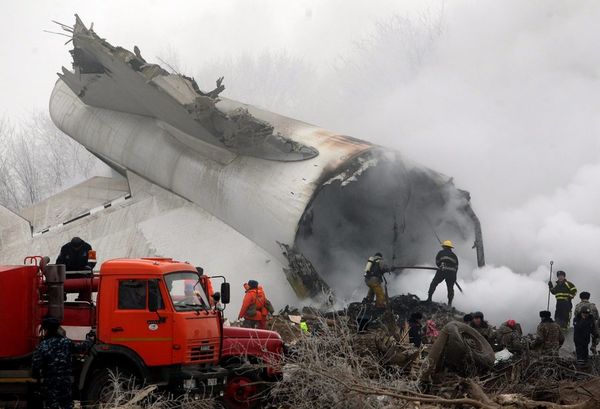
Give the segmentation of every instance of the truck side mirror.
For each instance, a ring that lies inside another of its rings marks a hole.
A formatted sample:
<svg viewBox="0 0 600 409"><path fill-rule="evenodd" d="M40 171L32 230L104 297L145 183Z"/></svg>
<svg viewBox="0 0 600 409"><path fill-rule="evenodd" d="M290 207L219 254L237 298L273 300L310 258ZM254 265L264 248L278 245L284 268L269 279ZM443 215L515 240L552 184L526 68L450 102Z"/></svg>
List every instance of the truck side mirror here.
<svg viewBox="0 0 600 409"><path fill-rule="evenodd" d="M149 280L148 285L148 310L151 312L157 312L161 305L162 300L157 280Z"/></svg>
<svg viewBox="0 0 600 409"><path fill-rule="evenodd" d="M230 301L230 284L226 282L225 282L221 284L221 292L220 290L221 296L221 302L224 304L228 304Z"/></svg>

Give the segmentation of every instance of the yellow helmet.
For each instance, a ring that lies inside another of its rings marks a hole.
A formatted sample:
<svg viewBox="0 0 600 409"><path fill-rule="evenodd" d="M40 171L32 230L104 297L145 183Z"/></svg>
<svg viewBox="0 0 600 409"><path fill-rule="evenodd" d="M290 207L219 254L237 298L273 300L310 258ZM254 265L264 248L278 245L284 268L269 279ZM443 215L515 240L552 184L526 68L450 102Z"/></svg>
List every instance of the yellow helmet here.
<svg viewBox="0 0 600 409"><path fill-rule="evenodd" d="M444 242L443 240L442 246L445 247L454 248L453 244L451 240L445 240Z"/></svg>

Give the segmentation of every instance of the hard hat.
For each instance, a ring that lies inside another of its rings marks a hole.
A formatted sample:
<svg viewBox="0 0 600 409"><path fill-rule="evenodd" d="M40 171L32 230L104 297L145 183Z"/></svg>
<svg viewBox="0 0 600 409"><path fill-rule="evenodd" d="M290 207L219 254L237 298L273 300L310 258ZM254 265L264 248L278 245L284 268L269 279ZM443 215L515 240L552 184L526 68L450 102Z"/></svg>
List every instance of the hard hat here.
<svg viewBox="0 0 600 409"><path fill-rule="evenodd" d="M484 318L484 314L481 312L479 311L475 311L477 312L472 313L472 317L475 318L479 318L483 319Z"/></svg>
<svg viewBox="0 0 600 409"><path fill-rule="evenodd" d="M454 248L453 244L451 240L445 240L444 242L443 240L442 247L445 247Z"/></svg>
<svg viewBox="0 0 600 409"><path fill-rule="evenodd" d="M566 277L566 275L565 271L559 270L560 271L557 271L556 275L558 276L556 277L561 276Z"/></svg>
<svg viewBox="0 0 600 409"><path fill-rule="evenodd" d="M255 280L249 280L248 282L248 286L252 289L254 289L258 288L258 282Z"/></svg>
<svg viewBox="0 0 600 409"><path fill-rule="evenodd" d="M506 324L508 327L513 328L516 326L516 321L511 319L507 321Z"/></svg>
<svg viewBox="0 0 600 409"><path fill-rule="evenodd" d="M375 257L383 257L382 253L378 252L376 254L375 252Z"/></svg>

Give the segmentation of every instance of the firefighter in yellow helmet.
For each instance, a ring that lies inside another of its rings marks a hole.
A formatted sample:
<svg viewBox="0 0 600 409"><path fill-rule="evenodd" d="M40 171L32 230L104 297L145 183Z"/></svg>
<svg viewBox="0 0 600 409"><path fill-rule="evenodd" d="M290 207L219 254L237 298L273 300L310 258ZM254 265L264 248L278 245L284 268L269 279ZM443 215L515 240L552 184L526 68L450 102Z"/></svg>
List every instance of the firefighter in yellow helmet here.
<svg viewBox="0 0 600 409"><path fill-rule="evenodd" d="M427 301L431 302L436 288L442 281L446 282L448 297L448 305L451 306L454 296L454 286L456 281L459 262L457 257L453 250L453 243L449 240L445 240L442 244L442 250L437 253L436 260L436 266L438 268L429 288Z"/></svg>

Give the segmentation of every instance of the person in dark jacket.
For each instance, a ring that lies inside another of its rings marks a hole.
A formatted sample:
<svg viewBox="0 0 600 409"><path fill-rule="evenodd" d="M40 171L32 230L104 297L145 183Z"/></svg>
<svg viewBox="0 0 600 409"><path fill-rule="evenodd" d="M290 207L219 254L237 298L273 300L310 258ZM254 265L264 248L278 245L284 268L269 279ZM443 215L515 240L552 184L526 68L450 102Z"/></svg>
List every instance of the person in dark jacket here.
<svg viewBox="0 0 600 409"><path fill-rule="evenodd" d="M453 243L449 240L447 240L442 243L442 249L436 256L436 265L438 269L431 283L429 288L427 301L432 302L432 297L437 287L442 281L446 281L448 300L448 305L451 306L454 296L454 288L457 276L457 272L459 263L457 256L453 251Z"/></svg>
<svg viewBox="0 0 600 409"><path fill-rule="evenodd" d="M563 271L558 271L556 285L549 281L548 284L551 293L555 296L556 300L555 321L563 330L567 329L571 320L572 300L577 293L577 289L574 284L567 280L566 279L566 273Z"/></svg>
<svg viewBox="0 0 600 409"><path fill-rule="evenodd" d="M591 350L595 355L599 337L598 328L597 328L593 315L588 307L583 307L575 318L574 323L574 333L573 337L575 346L578 365L585 365L589 358L588 348L591 340L592 344Z"/></svg>
<svg viewBox="0 0 600 409"><path fill-rule="evenodd" d="M409 341L417 347L421 346L422 342L423 332L423 328L421 322L423 316L421 312L417 312L411 314L408 321L409 329Z"/></svg>
<svg viewBox="0 0 600 409"><path fill-rule="evenodd" d="M74 271L91 270L93 266L88 261L89 252L93 248L79 237L73 237L71 241L62 246L58 258L57 256L56 264L64 264L66 267L66 271Z"/></svg>
<svg viewBox="0 0 600 409"><path fill-rule="evenodd" d="M40 379L42 396L46 408L55 409L73 409L72 391L73 387L72 354L85 352L93 344L93 339L89 335L84 343L76 344L68 338L61 335L60 329L60 323L55 317L45 317L41 326L44 333L44 338L33 353L32 360L32 368L34 377Z"/></svg>

